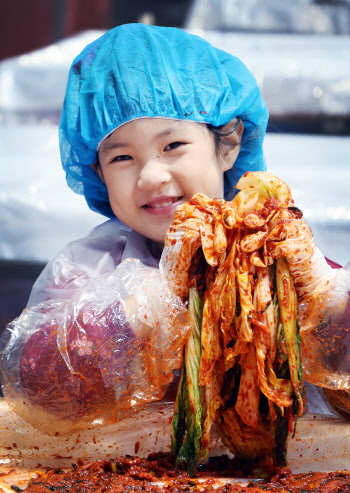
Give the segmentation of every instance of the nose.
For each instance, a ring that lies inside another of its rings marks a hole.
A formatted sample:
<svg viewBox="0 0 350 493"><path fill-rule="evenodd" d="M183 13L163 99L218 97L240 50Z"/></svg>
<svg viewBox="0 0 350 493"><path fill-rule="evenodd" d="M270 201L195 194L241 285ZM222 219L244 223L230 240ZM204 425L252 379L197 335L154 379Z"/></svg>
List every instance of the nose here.
<svg viewBox="0 0 350 493"><path fill-rule="evenodd" d="M145 162L140 171L138 180L137 185L140 189L145 190L152 190L157 188L164 184L171 182L171 174L165 165L160 158L156 157Z"/></svg>

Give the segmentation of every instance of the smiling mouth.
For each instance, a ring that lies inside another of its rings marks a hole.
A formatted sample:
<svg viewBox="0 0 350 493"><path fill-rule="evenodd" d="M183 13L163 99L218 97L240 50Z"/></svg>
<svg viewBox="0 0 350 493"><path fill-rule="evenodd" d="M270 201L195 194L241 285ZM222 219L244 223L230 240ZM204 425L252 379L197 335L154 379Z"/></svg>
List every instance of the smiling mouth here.
<svg viewBox="0 0 350 493"><path fill-rule="evenodd" d="M168 207L180 201L183 197L184 196L179 196L181 197L171 197L162 199L158 199L150 202L142 206L142 208L157 209Z"/></svg>

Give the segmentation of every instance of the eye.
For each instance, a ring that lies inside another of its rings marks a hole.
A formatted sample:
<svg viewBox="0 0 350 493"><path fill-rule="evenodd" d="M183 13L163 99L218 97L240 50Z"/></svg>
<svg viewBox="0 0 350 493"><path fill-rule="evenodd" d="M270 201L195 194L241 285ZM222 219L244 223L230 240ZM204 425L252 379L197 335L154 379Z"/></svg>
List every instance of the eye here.
<svg viewBox="0 0 350 493"><path fill-rule="evenodd" d="M167 151L172 150L182 145L184 145L184 142L180 142L176 141L177 142L173 142L167 145L164 149L164 151Z"/></svg>
<svg viewBox="0 0 350 493"><path fill-rule="evenodd" d="M110 161L113 162L120 161L124 161L132 159L133 158L129 155L118 155L120 156L116 156Z"/></svg>

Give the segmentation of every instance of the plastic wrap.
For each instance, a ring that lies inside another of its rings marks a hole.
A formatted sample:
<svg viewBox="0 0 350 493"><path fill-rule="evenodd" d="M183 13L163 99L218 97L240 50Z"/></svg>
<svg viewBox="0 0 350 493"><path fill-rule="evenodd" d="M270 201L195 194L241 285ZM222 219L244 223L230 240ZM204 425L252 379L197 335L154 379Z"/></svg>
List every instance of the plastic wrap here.
<svg viewBox="0 0 350 493"><path fill-rule="evenodd" d="M306 379L313 384L326 388L326 396L330 395L327 390L343 392L347 400L346 411L350 416L350 305L349 301L350 281L350 270L348 267L337 270L334 278L327 290L321 293L308 303L300 305L303 364Z"/></svg>
<svg viewBox="0 0 350 493"><path fill-rule="evenodd" d="M25 419L40 430L50 433L54 421L56 430L67 431L75 427L90 427L119 421L143 408L146 403L161 399L173 378L173 370L180 367L183 347L189 327L186 309L179 299L175 298L161 279L158 269L146 267L138 261L130 259L119 265L113 273L88 283L68 301L53 300L44 302L24 311L21 316L9 325L2 337L1 370L4 394L10 406Z"/></svg>

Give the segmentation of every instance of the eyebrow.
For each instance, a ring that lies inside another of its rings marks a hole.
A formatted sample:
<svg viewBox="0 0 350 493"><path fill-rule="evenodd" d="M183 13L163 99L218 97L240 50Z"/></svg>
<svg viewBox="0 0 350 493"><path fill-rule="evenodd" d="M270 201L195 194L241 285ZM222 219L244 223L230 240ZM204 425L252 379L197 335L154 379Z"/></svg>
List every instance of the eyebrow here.
<svg viewBox="0 0 350 493"><path fill-rule="evenodd" d="M103 145L103 152L107 153L112 150L122 147L125 147L129 145L127 143L117 142L109 142L106 140ZM177 131L179 129L170 127L168 128L163 130L155 135L155 138L164 137L169 135Z"/></svg>
<svg viewBox="0 0 350 493"><path fill-rule="evenodd" d="M103 145L103 152L108 152L112 150L120 147L124 147L128 145L127 144L118 142L109 142L105 141Z"/></svg>
<svg viewBox="0 0 350 493"><path fill-rule="evenodd" d="M156 138L160 137L167 136L176 131L178 130L174 128L169 127L171 128L168 128L162 131L155 135Z"/></svg>

